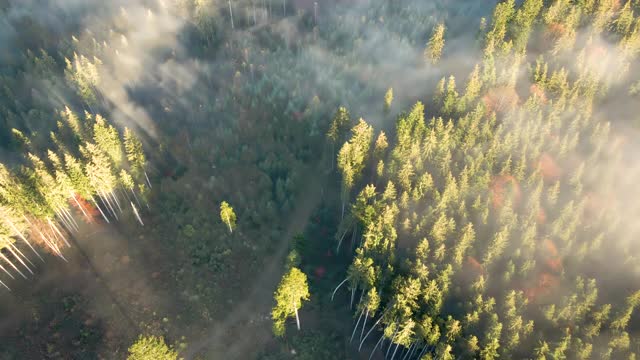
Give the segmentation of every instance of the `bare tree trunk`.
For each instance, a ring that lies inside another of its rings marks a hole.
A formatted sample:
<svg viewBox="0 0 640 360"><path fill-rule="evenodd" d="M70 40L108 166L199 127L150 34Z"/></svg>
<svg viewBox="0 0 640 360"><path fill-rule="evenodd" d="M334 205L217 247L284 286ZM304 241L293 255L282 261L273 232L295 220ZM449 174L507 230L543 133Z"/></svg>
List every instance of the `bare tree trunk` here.
<svg viewBox="0 0 640 360"><path fill-rule="evenodd" d="M85 217L85 218L90 219L90 218L83 207L79 202L75 196L76 195L72 194L72 197L78 207L81 211Z"/></svg>
<svg viewBox="0 0 640 360"><path fill-rule="evenodd" d="M421 359L421 358L426 351L429 346L428 347L425 343L425 345L419 354L417 358L417 359Z"/></svg>
<svg viewBox="0 0 640 360"><path fill-rule="evenodd" d="M401 360L406 360L408 357L410 360L411 356L411 355L417 347L416 344L418 343L414 342L410 347L409 350Z"/></svg>
<svg viewBox="0 0 640 360"><path fill-rule="evenodd" d="M6 273L11 279L15 279L15 277L9 272L8 271L4 266L0 264L0 269Z"/></svg>
<svg viewBox="0 0 640 360"><path fill-rule="evenodd" d="M318 3L316 2L314 2L314 24L317 25L317 17Z"/></svg>
<svg viewBox="0 0 640 360"><path fill-rule="evenodd" d="M352 342L356 332L360 323L360 321L364 313L364 308L360 313L360 314L355 325L350 339L350 343Z"/></svg>
<svg viewBox="0 0 640 360"><path fill-rule="evenodd" d="M371 360L371 358L372 358L375 351L378 346L382 341L384 337L384 333L383 333L378 341L372 350L372 351L370 355L369 360Z"/></svg>
<svg viewBox="0 0 640 360"><path fill-rule="evenodd" d="M4 286L8 291L12 291L11 290L4 282L0 281L0 285Z"/></svg>
<svg viewBox="0 0 640 360"><path fill-rule="evenodd" d="M40 255L30 243L26 238L15 226L13 222L9 219L5 217L4 219L9 225L15 233L17 233L20 238L27 244L36 255L40 258L42 262L44 262L43 258Z"/></svg>
<svg viewBox="0 0 640 360"><path fill-rule="evenodd" d="M103 191L102 194L99 195L103 202L107 202L106 203L112 214L116 219L116 220L120 220L119 219L116 212L115 213L115 208L114 208L109 199Z"/></svg>
<svg viewBox="0 0 640 360"><path fill-rule="evenodd" d="M396 346L396 347L392 355L391 360L393 360L398 349L400 344L398 343Z"/></svg>
<svg viewBox="0 0 640 360"><path fill-rule="evenodd" d="M16 259L33 275L34 274L30 267L26 264L18 254L14 251L12 247L13 245L7 241L8 246L6 246L6 247Z"/></svg>
<svg viewBox="0 0 640 360"><path fill-rule="evenodd" d="M68 210L63 208L61 210L62 214L66 217L67 221L74 227L76 231L79 231L79 227L78 224L74 218Z"/></svg>
<svg viewBox="0 0 640 360"><path fill-rule="evenodd" d="M67 246L68 247L70 247L70 245L66 238L64 236L50 219L47 219L48 222L51 228L61 237L63 241Z"/></svg>
<svg viewBox="0 0 640 360"><path fill-rule="evenodd" d="M98 204L94 197L92 197L92 200L94 204L101 214L104 219L107 223L111 223L110 222L103 211Z"/></svg>
<svg viewBox="0 0 640 360"><path fill-rule="evenodd" d="M151 190L152 186L152 185L147 174L146 170L142 171L144 172L145 178L148 185ZM230 4L230 0L229 0L229 4Z"/></svg>
<svg viewBox="0 0 640 360"><path fill-rule="evenodd" d="M333 301L335 294L340 287L346 282L349 280L349 277L346 278L337 286L333 292L331 297L331 301Z"/></svg>
<svg viewBox="0 0 640 360"><path fill-rule="evenodd" d="M122 209L120 205L119 201L117 197L112 190L109 194L116 204L120 212L121 213L122 213Z"/></svg>
<svg viewBox="0 0 640 360"><path fill-rule="evenodd" d="M56 215L59 220L69 232L75 231L76 230L71 223L69 223L62 213L58 210L54 212L56 213Z"/></svg>
<svg viewBox="0 0 640 360"><path fill-rule="evenodd" d="M393 346L393 342L395 338L395 337L399 330L399 326L396 326L396 329L393 334L391 338L390 339L390 344L388 349L385 355L385 359L386 359L390 351L390 350Z"/></svg>
<svg viewBox="0 0 640 360"><path fill-rule="evenodd" d="M355 292L357 288L357 286L353 288L352 291L350 305L350 310L353 306L353 302L355 294Z"/></svg>
<svg viewBox="0 0 640 360"><path fill-rule="evenodd" d="M9 242L9 246L13 247L14 250L18 253L30 264L35 268L35 264L32 263L29 258L24 255L21 250L17 249L19 248L13 244Z"/></svg>
<svg viewBox="0 0 640 360"><path fill-rule="evenodd" d="M0 258L2 258L4 260L15 270L24 278L27 279L27 277L9 260L5 255L0 252Z"/></svg>
<svg viewBox="0 0 640 360"><path fill-rule="evenodd" d="M141 207L141 205L137 196L134 190L133 189L129 190L131 191L138 206Z"/></svg>
<svg viewBox="0 0 640 360"><path fill-rule="evenodd" d="M300 324L299 316L298 312L298 308L296 306L294 301L294 309L296 318L297 328L299 330L301 329Z"/></svg>
<svg viewBox="0 0 640 360"><path fill-rule="evenodd" d="M366 308L366 312L363 325L362 328L360 337L359 341L362 341L362 336L363 338L365 327L366 329L366 324L368 319L369 309L368 305Z"/></svg>
<svg viewBox="0 0 640 360"><path fill-rule="evenodd" d="M336 249L336 253L339 253L339 250L342 242L344 238L348 232L350 227L350 225L345 230L339 241Z"/></svg>
<svg viewBox="0 0 640 360"><path fill-rule="evenodd" d="M231 0L228 0L229 9L231 25L233 31L234 27L233 15L232 11ZM146 177L146 173L145 171L145 175Z"/></svg>
<svg viewBox="0 0 640 360"><path fill-rule="evenodd" d="M142 226L144 226L144 224L139 214L138 210L133 203L134 202L130 202L131 205L134 212L134 214Z"/></svg>
<svg viewBox="0 0 640 360"><path fill-rule="evenodd" d="M385 311L380 317L372 326L360 343L358 350L359 351L360 351L362 346L364 343L366 339L375 328L378 323L383 319L385 312L386 314L386 309Z"/></svg>
<svg viewBox="0 0 640 360"><path fill-rule="evenodd" d="M253 16L254 26L256 26L257 25L256 10L255 0L252 1L253 12Z"/></svg>

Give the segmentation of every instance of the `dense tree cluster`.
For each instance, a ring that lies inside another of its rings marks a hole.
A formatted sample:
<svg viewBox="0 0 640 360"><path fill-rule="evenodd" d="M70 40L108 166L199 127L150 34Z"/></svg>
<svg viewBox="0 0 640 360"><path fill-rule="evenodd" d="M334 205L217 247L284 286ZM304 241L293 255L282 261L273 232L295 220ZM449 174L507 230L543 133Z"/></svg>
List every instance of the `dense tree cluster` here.
<svg viewBox="0 0 640 360"><path fill-rule="evenodd" d="M126 209L142 224L139 212L146 203L149 181L145 171L146 161L140 140L131 130L125 129L123 135L102 116L86 112L82 118L66 106L58 115L57 130L50 133L52 148L42 149L18 130L14 129L13 134L24 152L24 158L18 166L10 167L0 163L0 203L2 215L1 227L4 241L0 247L0 257L16 272L26 277L15 264L21 265L31 273L34 265L15 243L23 243L39 258L43 259L33 244L41 246L63 259L62 247L70 245L64 233L80 230L74 215L76 212L83 215L88 222L100 216L106 222L120 217ZM14 279L12 272L0 265L5 274Z"/></svg>
<svg viewBox="0 0 640 360"><path fill-rule="evenodd" d="M374 330L379 334L371 343L391 358L450 359L459 358L613 359L636 358L637 345L629 327L640 295L634 275L637 268L637 227L630 226L639 209L623 198L635 173L621 173L628 155L623 135L617 134L598 107L629 85L625 79L640 48L640 20L634 16L634 5L604 1L576 2L558 0L545 7L541 0L527 0L517 8L513 0L498 3L490 23L483 31L484 57L469 76L464 90L458 92L454 76L442 80L436 88L433 102L416 104L409 112L398 115L393 142L382 133L372 148L373 130L361 119L337 156L345 196L356 195L335 236L339 246L346 236L358 245L345 279L334 292L347 282L356 319L352 337L360 349ZM610 280L610 268L595 266L613 260L629 275L624 284ZM437 27L425 55L436 62L442 40ZM526 68L527 77L519 76L522 68ZM425 113L435 114L426 121Z"/></svg>

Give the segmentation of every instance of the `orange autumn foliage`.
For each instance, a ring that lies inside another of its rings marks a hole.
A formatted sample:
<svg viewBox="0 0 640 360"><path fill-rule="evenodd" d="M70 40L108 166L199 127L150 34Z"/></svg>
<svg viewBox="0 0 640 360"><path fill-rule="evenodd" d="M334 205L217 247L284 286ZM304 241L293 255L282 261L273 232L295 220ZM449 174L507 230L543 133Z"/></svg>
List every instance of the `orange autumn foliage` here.
<svg viewBox="0 0 640 360"><path fill-rule="evenodd" d="M485 272L483 267L474 257L470 256L468 256L466 260L466 266L471 270L472 270L478 274L483 275L484 275Z"/></svg>
<svg viewBox="0 0 640 360"><path fill-rule="evenodd" d="M482 100L488 112L494 112L499 113L508 111L516 107L520 100L518 95L514 88L506 86L503 86L495 88L489 90L486 95L483 96Z"/></svg>
<svg viewBox="0 0 640 360"><path fill-rule="evenodd" d="M543 89L536 84L532 84L529 89L531 94L535 97L539 99L544 104L548 103L547 102L547 98L544 89Z"/></svg>
<svg viewBox="0 0 640 360"><path fill-rule="evenodd" d="M561 176L561 170L554 159L547 153L543 153L538 161L537 166L541 171L542 175L545 180L550 181L555 180Z"/></svg>
<svg viewBox="0 0 640 360"><path fill-rule="evenodd" d="M78 194L74 194L75 200L69 198L69 203L72 208L76 209L81 214L83 219L88 223L95 223L96 219L100 217L99 210L94 206L88 202ZM88 216L84 216L85 213Z"/></svg>
<svg viewBox="0 0 640 360"><path fill-rule="evenodd" d="M498 209L502 207L507 196L510 198L513 206L517 206L521 198L521 192L520 187L516 179L510 175L501 175L493 178L490 188L492 196L491 198L494 209Z"/></svg>

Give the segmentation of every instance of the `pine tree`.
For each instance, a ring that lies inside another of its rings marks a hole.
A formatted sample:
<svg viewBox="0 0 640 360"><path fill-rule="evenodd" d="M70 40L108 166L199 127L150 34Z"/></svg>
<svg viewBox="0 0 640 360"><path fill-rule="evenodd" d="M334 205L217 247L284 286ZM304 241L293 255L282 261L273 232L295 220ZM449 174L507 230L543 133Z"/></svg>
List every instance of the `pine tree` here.
<svg viewBox="0 0 640 360"><path fill-rule="evenodd" d="M438 23L433 29L431 37L428 42L424 54L425 58L433 64L437 64L441 58L445 43L444 35L445 33L445 25L442 23Z"/></svg>
<svg viewBox="0 0 640 360"><path fill-rule="evenodd" d="M146 178L145 168L146 160L142 144L135 134L128 128L125 128L124 135L124 143L127 160L128 160L132 174L136 177L139 178L144 175Z"/></svg>
<svg viewBox="0 0 640 360"><path fill-rule="evenodd" d="M236 226L236 215L233 209L226 201L222 201L220 205L220 217L223 222L227 225L230 232L232 234L233 230Z"/></svg>
<svg viewBox="0 0 640 360"><path fill-rule="evenodd" d="M300 323L298 311L301 306L303 301L309 300L309 293L306 275L296 267L292 267L283 277L274 295L276 304L272 311L273 329L276 336L283 336L285 332L285 322L287 318L295 315L298 330L300 330Z"/></svg>
<svg viewBox="0 0 640 360"><path fill-rule="evenodd" d="M164 338L153 336L140 336L138 340L128 349L128 353L127 360L178 360L178 353L171 347L166 345Z"/></svg>
<svg viewBox="0 0 640 360"><path fill-rule="evenodd" d="M389 88L385 94L384 99L384 105L383 110L384 108L384 113L387 114L390 112L391 107L394 97L393 92L393 88Z"/></svg>

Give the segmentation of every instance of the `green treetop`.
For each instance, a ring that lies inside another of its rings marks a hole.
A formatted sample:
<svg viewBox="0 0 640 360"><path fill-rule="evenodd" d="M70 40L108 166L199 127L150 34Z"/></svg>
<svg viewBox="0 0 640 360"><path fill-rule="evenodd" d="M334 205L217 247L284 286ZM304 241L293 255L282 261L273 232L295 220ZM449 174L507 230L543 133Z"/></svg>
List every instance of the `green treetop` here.
<svg viewBox="0 0 640 360"><path fill-rule="evenodd" d="M302 306L302 302L309 299L310 294L308 288L307 277L302 271L293 266L283 277L274 295L276 304L272 311L273 329L276 336L283 336L285 331L285 320L295 314L298 331L300 328L300 322L298 313L298 309Z"/></svg>
<svg viewBox="0 0 640 360"><path fill-rule="evenodd" d="M149 336L140 336L138 340L128 349L128 353L127 360L177 360L178 356L177 352L167 345L163 337Z"/></svg>
<svg viewBox="0 0 640 360"><path fill-rule="evenodd" d="M384 110L385 114L388 114L390 110L393 100L394 97L393 92L393 88L389 88L385 94L384 101Z"/></svg>
<svg viewBox="0 0 640 360"><path fill-rule="evenodd" d="M231 234L236 226L236 215L232 207L225 201L223 201L220 206L220 218L228 227Z"/></svg>
<svg viewBox="0 0 640 360"><path fill-rule="evenodd" d="M430 61L432 64L436 64L440 60L445 43L444 35L445 33L445 28L444 24L440 23L434 27L432 35L427 44L427 47L424 54L426 59Z"/></svg>

